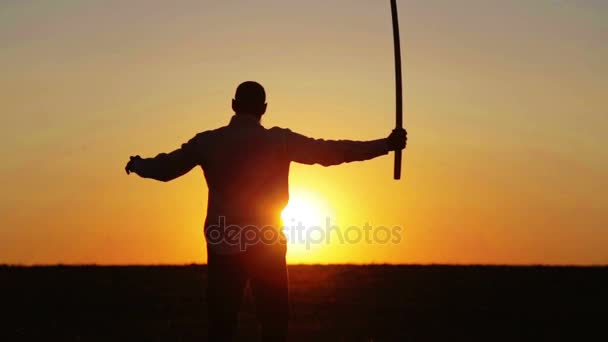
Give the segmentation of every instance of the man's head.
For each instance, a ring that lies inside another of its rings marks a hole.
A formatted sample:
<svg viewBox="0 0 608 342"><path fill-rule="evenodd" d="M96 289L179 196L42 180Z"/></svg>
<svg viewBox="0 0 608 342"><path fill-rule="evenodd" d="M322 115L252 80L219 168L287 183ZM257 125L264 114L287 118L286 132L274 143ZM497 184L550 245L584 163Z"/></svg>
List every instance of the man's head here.
<svg viewBox="0 0 608 342"><path fill-rule="evenodd" d="M266 102L266 97L264 88L258 83L253 81L247 81L240 84L237 88L235 97L232 101L232 107L237 115L252 115L259 118L265 113L267 105Z"/></svg>

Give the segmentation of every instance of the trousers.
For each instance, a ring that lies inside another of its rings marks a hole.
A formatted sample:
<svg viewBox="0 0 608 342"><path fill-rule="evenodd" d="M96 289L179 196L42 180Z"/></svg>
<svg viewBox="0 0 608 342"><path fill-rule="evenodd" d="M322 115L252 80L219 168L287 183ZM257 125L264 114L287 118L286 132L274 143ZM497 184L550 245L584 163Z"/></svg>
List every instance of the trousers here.
<svg viewBox="0 0 608 342"><path fill-rule="evenodd" d="M288 292L288 275L286 261L286 247L284 243L270 245L264 244L257 244L240 253L226 255L214 253L208 248L208 279L207 296L208 300L209 336L209 341L229 341L233 339L236 330L241 303L245 286L249 281L254 301L257 319L260 325L262 341L286 341L287 337L289 309Z"/></svg>

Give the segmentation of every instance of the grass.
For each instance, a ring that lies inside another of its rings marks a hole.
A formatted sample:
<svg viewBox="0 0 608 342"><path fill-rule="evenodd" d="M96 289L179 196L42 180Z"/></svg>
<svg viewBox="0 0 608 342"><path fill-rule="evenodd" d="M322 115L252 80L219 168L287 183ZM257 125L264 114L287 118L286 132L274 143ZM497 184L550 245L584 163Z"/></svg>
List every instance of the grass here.
<svg viewBox="0 0 608 342"><path fill-rule="evenodd" d="M598 267L430 266L345 265L311 266L298 265L289 267L291 306L290 340L299 341L431 341L464 340L492 341L581 339L583 335L606 341L607 332L594 322L608 318L608 267ZM206 266L96 266L0 267L0 297L3 315L0 341L41 340L80 341L204 341L206 337ZM256 340L257 332L254 307L247 291L240 316L238 340Z"/></svg>

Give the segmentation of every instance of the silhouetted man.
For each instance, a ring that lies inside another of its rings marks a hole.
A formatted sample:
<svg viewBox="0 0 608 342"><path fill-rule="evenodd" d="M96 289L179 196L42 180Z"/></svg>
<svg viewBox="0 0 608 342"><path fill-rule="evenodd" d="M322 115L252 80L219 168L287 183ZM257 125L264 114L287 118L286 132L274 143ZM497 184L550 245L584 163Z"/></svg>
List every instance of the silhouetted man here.
<svg viewBox="0 0 608 342"><path fill-rule="evenodd" d="M394 130L388 138L370 141L326 140L309 138L283 128L265 128L259 123L267 107L264 88L258 83L249 81L239 85L231 105L235 113L227 126L200 133L176 150L167 154L160 154L153 158L131 157L126 167L127 173L134 172L141 177L169 181L183 175L196 166L202 167L209 189L207 215L205 225L208 259L209 340L224 341L232 339L236 326L238 313L244 288L249 280L254 298L263 339L281 341L286 339L288 323L288 285L286 261L286 242L281 230L280 213L288 202L288 175L291 162L329 166L348 162L368 160L386 154L390 151L405 148L407 138L405 130Z"/></svg>

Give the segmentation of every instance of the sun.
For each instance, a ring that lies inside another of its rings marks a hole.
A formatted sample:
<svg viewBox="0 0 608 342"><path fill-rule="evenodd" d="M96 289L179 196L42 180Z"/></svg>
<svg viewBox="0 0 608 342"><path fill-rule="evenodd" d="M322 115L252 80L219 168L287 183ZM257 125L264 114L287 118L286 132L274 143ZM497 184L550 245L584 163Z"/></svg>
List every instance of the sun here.
<svg viewBox="0 0 608 342"><path fill-rule="evenodd" d="M282 212L281 217L283 221L284 231L289 244L288 252L294 260L305 261L310 254L324 245L323 236L326 224L326 220L330 218L330 208L324 200L316 194L308 191L298 190L292 190L290 193L290 199L288 204Z"/></svg>
<svg viewBox="0 0 608 342"><path fill-rule="evenodd" d="M282 212L281 217L286 225L296 224L300 223L306 227L308 227L322 223L323 219L317 203L309 197L296 196L292 196L287 206Z"/></svg>

